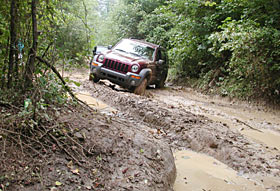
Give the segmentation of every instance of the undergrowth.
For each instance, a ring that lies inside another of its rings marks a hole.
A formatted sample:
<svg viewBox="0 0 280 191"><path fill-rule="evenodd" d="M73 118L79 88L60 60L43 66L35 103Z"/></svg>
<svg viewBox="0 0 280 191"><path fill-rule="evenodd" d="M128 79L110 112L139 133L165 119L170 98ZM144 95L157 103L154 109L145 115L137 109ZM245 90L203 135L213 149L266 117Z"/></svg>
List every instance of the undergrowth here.
<svg viewBox="0 0 280 191"><path fill-rule="evenodd" d="M42 174L41 169L48 161L51 156L56 152L62 153L66 155L77 165L83 165L80 161L84 161L89 153L83 147L79 138L74 135L80 129L61 123L58 119L62 116L71 113L78 113L78 111L90 108L81 105L75 100L69 98L63 86L53 74L46 74L48 75L38 77L34 79L32 88L23 91L21 88L5 89L1 91L0 96L0 177L0 191L13 190L12 185L21 185L25 186L31 184L42 181Z"/></svg>

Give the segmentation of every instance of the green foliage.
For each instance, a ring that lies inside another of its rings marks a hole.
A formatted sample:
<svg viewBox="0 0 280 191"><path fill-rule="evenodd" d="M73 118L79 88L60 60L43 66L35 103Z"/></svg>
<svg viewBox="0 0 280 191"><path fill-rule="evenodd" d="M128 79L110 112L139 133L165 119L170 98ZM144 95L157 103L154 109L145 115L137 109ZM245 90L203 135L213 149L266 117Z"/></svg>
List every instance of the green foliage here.
<svg viewBox="0 0 280 191"><path fill-rule="evenodd" d="M128 5L138 4L140 6L140 10L144 11L146 14L150 14L154 9L162 5L167 1L163 0L137 0L139 1L131 0L124 0L124 4L130 4Z"/></svg>
<svg viewBox="0 0 280 191"><path fill-rule="evenodd" d="M153 43L160 44L161 46L168 47L169 45L169 40L171 35L169 31L174 27L174 24L176 20L176 15L170 11L168 11L168 8L163 6L156 9L150 14L148 14L144 16L142 21L140 22L138 26L138 30L141 36L144 36L146 40Z"/></svg>
<svg viewBox="0 0 280 191"><path fill-rule="evenodd" d="M83 63L85 56L89 55L94 45L92 36L95 23L95 18L97 14L95 0L84 0L80 1L76 0L68 0L64 1L54 0L42 1L44 0L37 0L37 19L39 35L38 38L38 46L37 55L40 56L44 55L46 60L54 61L54 64L60 61L72 61L67 64L70 65L74 65L77 63ZM29 0L15 0L15 11L16 17L11 19L10 14L10 1L5 0L5 3L1 3L0 8L0 71L1 77L0 86L4 87L7 79L8 61L9 56L10 22L13 19L16 23L15 33L16 31L15 44L11 46L15 49L15 58L13 78L17 78L18 83L24 82L23 81L25 66L28 62L30 49L32 46L32 28L31 5ZM20 54L18 44L20 41L24 46L21 52L22 58L19 57Z"/></svg>
<svg viewBox="0 0 280 191"><path fill-rule="evenodd" d="M169 5L171 10L179 10L176 13L176 19L174 27L171 29L170 44L171 50L170 48L169 54L172 61L180 76L185 75L192 77L198 77L200 73L204 66L208 64L212 64L212 56L208 53L207 49L209 48L208 37L213 30L212 25L212 21L208 15L214 12L214 9L204 2L194 1L190 1L186 2L181 0L179 1L174 1Z"/></svg>
<svg viewBox="0 0 280 191"><path fill-rule="evenodd" d="M279 83L280 79L279 62L279 38L280 2L272 0L255 0L251 1L243 0L217 0L213 1L207 0L202 1L190 0L178 0L160 1L140 0L136 1L130 0L124 0L119 2L106 19L105 25L110 24L112 30L107 30L97 36L102 35L108 38L106 44L112 44L121 38L126 37L130 37L143 38L151 42L160 44L168 48L169 56L173 76L174 74L179 78L195 78L199 79L199 87L208 89L216 85L222 95L236 96L244 98L262 96L279 98L279 92L280 88Z"/></svg>
<svg viewBox="0 0 280 191"><path fill-rule="evenodd" d="M65 104L68 98L63 85L50 69L43 64L36 61L34 71L32 75L31 86L24 86L27 64L29 62L30 52L33 42L31 10L31 0L15 0L15 17L11 18L10 11L11 1L5 0L0 6L0 89L0 101L10 105L14 105L20 110L19 114L33 120L37 119L40 120L38 115L42 115L47 114L47 110L55 108ZM89 53L94 44L92 35L95 24L95 18L97 14L95 0L68 0L64 1L56 0L37 0L37 12L36 17L38 25L38 38L36 55L42 57L54 66L62 62L65 67L83 62L85 58ZM11 45L14 50L14 59L12 71L12 87L7 87L7 73L9 65L10 39L10 22L13 18L15 22L15 44ZM20 50L18 43L24 44L24 48ZM27 126L30 121L26 121Z"/></svg>
<svg viewBox="0 0 280 191"><path fill-rule="evenodd" d="M114 44L122 38L138 38L162 45L167 48L172 72L179 78L194 78L199 79L200 87L207 88L215 86L220 89L221 94L240 97L263 96L279 98L280 85L279 46L280 27L279 23L280 17L280 2L273 0L204 0L200 1L194 0L98 0L94 1L88 0L68 0L64 1L54 0L45 1L38 0L38 29L40 33L38 41L38 50L37 55L42 55L46 52L45 58L54 61L62 62L67 65L77 62L81 63L85 56L89 54L94 45L105 45ZM16 42L22 41L25 46L22 52L23 58L14 60L17 67L15 73L19 73L16 81L20 83L24 65L28 60L28 53L32 44L31 18L30 14L31 10L29 0L17 1L17 15L16 20L18 24L16 30L17 34ZM7 70L8 47L10 14L10 1L5 0L0 6L0 62L1 82L5 82ZM17 43L13 46L18 51Z"/></svg>
<svg viewBox="0 0 280 191"><path fill-rule="evenodd" d="M80 63L83 62L84 56L88 55L93 47L92 43L93 39L91 39L93 32L94 23L96 15L96 11L93 10L96 5L96 1L88 1L84 0L82 1L70 0L67 1L58 3L59 9L54 9L53 12L57 12L58 17L53 17L54 23L55 28L53 28L54 32L54 38L55 44L60 54L59 55L60 59L72 60Z"/></svg>
<svg viewBox="0 0 280 191"><path fill-rule="evenodd" d="M126 0L118 0L115 4L111 5L112 6L107 9L112 10L104 18L104 14L100 13L101 16L97 25L96 33L96 44L105 45L114 44L123 38L135 38L142 39L146 37L142 34L146 32L141 30L138 25L142 20L143 22L144 17L150 13L155 9L166 2L162 0L157 0L153 1L149 0L140 0L136 1Z"/></svg>
<svg viewBox="0 0 280 191"><path fill-rule="evenodd" d="M223 31L212 34L209 39L213 42L213 47L209 49L216 57L222 57L225 51L230 51L232 54L227 66L228 75L224 82L223 86L228 87L231 93L243 96L252 95L257 92L259 96L266 94L270 96L276 94L280 86L279 80L280 68L280 31L270 27L260 27L260 24L249 20L245 22L237 21L232 21L228 22L221 27ZM234 91L230 90L232 86Z"/></svg>

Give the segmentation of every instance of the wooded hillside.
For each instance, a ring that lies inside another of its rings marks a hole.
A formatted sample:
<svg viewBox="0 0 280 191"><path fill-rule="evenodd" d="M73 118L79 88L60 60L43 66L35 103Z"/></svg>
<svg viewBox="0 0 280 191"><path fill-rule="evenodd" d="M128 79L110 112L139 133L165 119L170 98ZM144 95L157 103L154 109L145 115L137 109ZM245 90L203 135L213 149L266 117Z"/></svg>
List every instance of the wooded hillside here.
<svg viewBox="0 0 280 191"><path fill-rule="evenodd" d="M84 62L86 56L90 55L94 45L107 45L116 43L120 38L138 38L162 45L168 49L170 64L169 79L185 81L208 92L214 92L222 95L249 99L262 97L271 100L280 100L280 7L279 1L273 0L215 0L211 1L181 0L85 0L81 1L73 0L60 1L56 0L22 0L4 0L0 6L0 44L1 48L0 55L1 88L7 88L20 87L26 89L35 76L45 77L46 66L38 63L36 56L43 57L54 65L60 64L66 66Z"/></svg>
<svg viewBox="0 0 280 191"><path fill-rule="evenodd" d="M157 43L168 48L169 52L169 57L172 64L170 72L170 78L192 80L196 78L194 85L208 91L211 88L217 88L218 93L227 96L236 96L241 98L264 97L271 99L279 100L280 82L280 1L272 0L219 0L209 1L205 0L201 1L191 0L171 0L167 1L159 0L140 0L136 1L126 0L120 0L118 3L112 6L108 15L103 17L101 25L102 33L98 35L96 41L101 44L108 44L113 43L124 37L131 37L145 39L152 42Z"/></svg>

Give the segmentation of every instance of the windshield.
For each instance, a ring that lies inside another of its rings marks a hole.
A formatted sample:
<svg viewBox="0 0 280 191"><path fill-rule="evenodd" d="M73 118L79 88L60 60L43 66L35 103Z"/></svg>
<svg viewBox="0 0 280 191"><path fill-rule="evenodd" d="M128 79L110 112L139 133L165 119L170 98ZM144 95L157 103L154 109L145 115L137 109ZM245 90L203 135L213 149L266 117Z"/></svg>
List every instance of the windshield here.
<svg viewBox="0 0 280 191"><path fill-rule="evenodd" d="M153 61L153 57L154 55L155 49L148 46L144 44L139 43L134 41L128 40L123 40L113 48L114 50L126 53L134 56L144 58Z"/></svg>

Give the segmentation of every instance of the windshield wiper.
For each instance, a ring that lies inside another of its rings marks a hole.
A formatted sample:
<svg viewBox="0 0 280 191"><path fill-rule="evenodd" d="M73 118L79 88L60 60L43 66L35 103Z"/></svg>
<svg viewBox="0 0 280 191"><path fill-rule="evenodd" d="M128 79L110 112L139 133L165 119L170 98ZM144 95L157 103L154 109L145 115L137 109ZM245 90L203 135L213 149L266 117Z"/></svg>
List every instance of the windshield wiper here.
<svg viewBox="0 0 280 191"><path fill-rule="evenodd" d="M114 49L121 52L127 53L127 52L121 49Z"/></svg>

